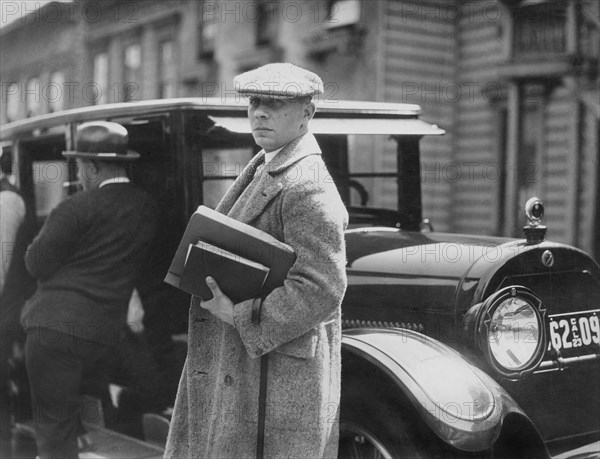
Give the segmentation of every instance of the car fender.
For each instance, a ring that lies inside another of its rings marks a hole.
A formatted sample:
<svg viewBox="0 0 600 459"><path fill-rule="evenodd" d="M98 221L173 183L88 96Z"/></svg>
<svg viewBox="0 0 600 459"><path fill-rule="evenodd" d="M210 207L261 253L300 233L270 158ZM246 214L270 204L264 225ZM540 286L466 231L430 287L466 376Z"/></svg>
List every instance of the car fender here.
<svg viewBox="0 0 600 459"><path fill-rule="evenodd" d="M455 350L432 338L414 331L396 328L358 328L343 331L342 350L364 359L385 372L411 401L432 431L444 441L458 449L466 451L481 451L491 448L500 435L504 421L508 415L521 417L525 422L530 423L526 415L509 394L487 374L470 364Z"/></svg>

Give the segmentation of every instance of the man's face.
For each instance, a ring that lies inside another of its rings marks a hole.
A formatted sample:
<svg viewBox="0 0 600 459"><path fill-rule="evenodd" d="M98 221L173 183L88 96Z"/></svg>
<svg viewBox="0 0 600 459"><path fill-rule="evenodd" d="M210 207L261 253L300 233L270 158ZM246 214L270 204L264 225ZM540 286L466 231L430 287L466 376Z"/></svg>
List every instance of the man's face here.
<svg viewBox="0 0 600 459"><path fill-rule="evenodd" d="M249 102L248 115L251 125L252 132L255 142L267 152L279 149L301 135L307 132L307 123L313 115L309 103L302 99L282 99L266 96L252 96Z"/></svg>

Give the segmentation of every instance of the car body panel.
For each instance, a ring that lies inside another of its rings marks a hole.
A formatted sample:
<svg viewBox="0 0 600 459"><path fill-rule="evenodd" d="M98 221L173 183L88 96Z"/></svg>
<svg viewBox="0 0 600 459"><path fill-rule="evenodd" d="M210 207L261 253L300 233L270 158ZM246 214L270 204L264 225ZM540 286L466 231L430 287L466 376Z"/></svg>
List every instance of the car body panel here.
<svg viewBox="0 0 600 459"><path fill-rule="evenodd" d="M600 428L600 386L590 387L585 378L600 381L600 348L581 357L559 358L549 346L538 369L529 377L514 381L496 374L477 349L474 338L477 332L469 323L469 309L482 302L494 292L511 285L519 285L532 289L541 300L547 317L598 308L600 295L600 271L597 264L582 251L564 244L549 242L531 245L524 240L467 236L438 233L411 233L389 228L352 229L347 236L349 285L343 308L343 326L348 327L398 327L421 332L458 350L473 363L494 377L524 410L538 428L545 441L553 443L581 432L597 432ZM544 266L542 256L547 251L552 251L554 261L552 267Z"/></svg>
<svg viewBox="0 0 600 459"><path fill-rule="evenodd" d="M345 330L341 346L345 351L358 355L379 367L395 380L419 411L432 430L447 443L458 449L466 451L483 451L492 448L494 441L499 437L504 419L511 413L526 416L509 394L492 379L469 364L453 349L427 336L410 330L373 328Z"/></svg>

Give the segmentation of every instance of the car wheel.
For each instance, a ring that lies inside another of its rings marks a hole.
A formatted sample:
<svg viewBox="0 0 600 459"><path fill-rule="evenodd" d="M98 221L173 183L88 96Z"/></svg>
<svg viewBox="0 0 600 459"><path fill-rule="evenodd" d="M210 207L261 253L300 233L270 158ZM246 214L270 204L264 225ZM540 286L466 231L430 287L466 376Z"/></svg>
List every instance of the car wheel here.
<svg viewBox="0 0 600 459"><path fill-rule="evenodd" d="M340 416L340 433L338 455L339 459L357 459L361 458L376 459L409 458L416 458L423 457L411 439L410 432L405 425L405 421L399 412L395 412L390 405L384 405L369 397L369 400L355 400L348 404L343 404Z"/></svg>
<svg viewBox="0 0 600 459"><path fill-rule="evenodd" d="M429 428L416 408L406 395L383 371L349 354L344 354L342 360L342 385L340 411L340 432L338 454L339 459L349 458L353 459L416 458L479 458L486 457L485 453L468 453L456 450L442 440Z"/></svg>
<svg viewBox="0 0 600 459"><path fill-rule="evenodd" d="M357 459L361 458L382 459L390 459L394 457L386 444L374 434L366 429L363 425L350 421L346 421L340 424L340 434L338 456L340 458Z"/></svg>

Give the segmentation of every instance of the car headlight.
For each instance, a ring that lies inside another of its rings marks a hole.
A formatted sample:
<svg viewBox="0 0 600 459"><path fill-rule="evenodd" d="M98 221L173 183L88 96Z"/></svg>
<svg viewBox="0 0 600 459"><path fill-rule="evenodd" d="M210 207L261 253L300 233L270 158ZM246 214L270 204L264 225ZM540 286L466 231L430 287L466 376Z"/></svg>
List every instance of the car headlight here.
<svg viewBox="0 0 600 459"><path fill-rule="evenodd" d="M478 344L488 362L495 371L508 378L515 379L520 378L534 371L540 364L546 350L545 311L540 300L527 288L520 286L511 286L503 289L488 298L482 305L479 313L478 326Z"/></svg>

